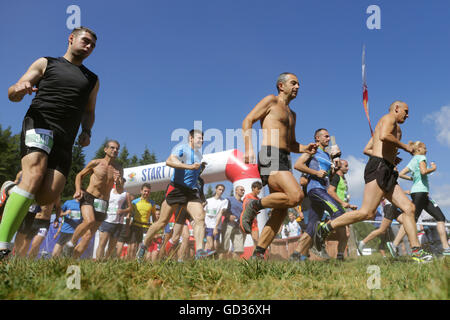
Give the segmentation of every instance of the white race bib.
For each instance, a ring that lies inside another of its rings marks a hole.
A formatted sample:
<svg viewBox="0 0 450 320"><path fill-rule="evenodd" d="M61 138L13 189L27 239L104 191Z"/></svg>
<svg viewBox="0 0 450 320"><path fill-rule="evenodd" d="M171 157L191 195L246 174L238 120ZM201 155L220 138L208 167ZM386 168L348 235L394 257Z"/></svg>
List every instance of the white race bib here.
<svg viewBox="0 0 450 320"><path fill-rule="evenodd" d="M33 147L38 148L45 151L45 152L49 154L52 148L54 143L53 138L53 133L51 130L43 129L31 129L26 131L25 138L25 145L29 147Z"/></svg>
<svg viewBox="0 0 450 320"><path fill-rule="evenodd" d="M94 205L94 210L98 212L105 213L107 212L108 204L108 202L104 200L99 199L95 199L94 202L93 207Z"/></svg>
<svg viewBox="0 0 450 320"><path fill-rule="evenodd" d="M81 211L73 210L72 209L69 215L70 218L75 219L81 219Z"/></svg>

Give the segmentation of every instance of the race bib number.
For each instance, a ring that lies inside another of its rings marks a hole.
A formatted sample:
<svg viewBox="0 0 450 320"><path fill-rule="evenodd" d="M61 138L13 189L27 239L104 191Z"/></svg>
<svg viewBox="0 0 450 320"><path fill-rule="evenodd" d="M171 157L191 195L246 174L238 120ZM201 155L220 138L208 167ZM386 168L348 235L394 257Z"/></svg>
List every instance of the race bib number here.
<svg viewBox="0 0 450 320"><path fill-rule="evenodd" d="M37 234L40 236L45 238L47 234L48 230L47 228L40 228Z"/></svg>
<svg viewBox="0 0 450 320"><path fill-rule="evenodd" d="M99 199L95 199L94 202L94 210L98 212L105 213L107 212L108 202L104 200Z"/></svg>
<svg viewBox="0 0 450 320"><path fill-rule="evenodd" d="M208 209L206 213L209 217L210 216L215 217L217 214L217 210L215 209Z"/></svg>
<svg viewBox="0 0 450 320"><path fill-rule="evenodd" d="M73 210L71 210L70 215L69 213L70 218L75 219L81 219L81 211Z"/></svg>
<svg viewBox="0 0 450 320"><path fill-rule="evenodd" d="M25 138L25 145L29 147L33 147L38 148L44 151L49 154L50 153L54 143L53 138L53 133L51 130L41 129L31 129L26 131Z"/></svg>

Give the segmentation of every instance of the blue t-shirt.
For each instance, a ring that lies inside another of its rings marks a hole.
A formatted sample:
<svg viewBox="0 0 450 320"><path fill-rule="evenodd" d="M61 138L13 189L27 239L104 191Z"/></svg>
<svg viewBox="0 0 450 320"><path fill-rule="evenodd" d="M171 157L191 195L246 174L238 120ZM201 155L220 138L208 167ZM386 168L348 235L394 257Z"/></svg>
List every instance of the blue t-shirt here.
<svg viewBox="0 0 450 320"><path fill-rule="evenodd" d="M196 170L179 169L175 169L171 181L177 184L185 186L191 189L199 189L198 182L198 178L200 174L200 168ZM180 161L185 164L202 163L202 153L198 150L194 150L187 144L183 144L178 146L172 151L172 155L177 156Z"/></svg>
<svg viewBox="0 0 450 320"><path fill-rule="evenodd" d="M228 205L227 210L234 216L239 220L243 209L243 203L242 201L238 201L235 197L229 197L227 199L228 201Z"/></svg>
<svg viewBox="0 0 450 320"><path fill-rule="evenodd" d="M69 200L64 203L61 208L63 213L64 212L71 209L71 213L63 217L63 224L61 228L61 232L64 233L74 233L75 228L82 222L82 218L81 213L80 206L79 202L73 199L74 200Z"/></svg>
<svg viewBox="0 0 450 320"><path fill-rule="evenodd" d="M429 192L428 176L426 174L422 175L420 171L420 162L425 161L425 165L427 163L427 159L426 159L425 155L415 155L410 161L407 166L408 168L412 173L413 183L413 185L411 189L411 193L424 192Z"/></svg>
<svg viewBox="0 0 450 320"><path fill-rule="evenodd" d="M317 171L322 170L326 171L329 174L324 178L319 178L314 175L310 175L310 180L307 187L307 191L308 193L311 189L318 188L327 190L329 183L329 175L330 175L332 162L331 163L329 154L322 149L318 147L317 151L310 160L308 167L312 169Z"/></svg>

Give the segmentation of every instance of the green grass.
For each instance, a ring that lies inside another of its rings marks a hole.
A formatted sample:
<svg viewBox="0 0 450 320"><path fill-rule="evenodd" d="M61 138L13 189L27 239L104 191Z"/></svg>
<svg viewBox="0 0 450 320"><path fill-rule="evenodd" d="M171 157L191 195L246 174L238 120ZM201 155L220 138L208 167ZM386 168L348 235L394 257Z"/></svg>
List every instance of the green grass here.
<svg viewBox="0 0 450 320"><path fill-rule="evenodd" d="M91 300L104 299L111 300L118 299L221 300L238 300L259 299L265 300L290 299L429 299L449 300L450 285L449 259L445 258L426 264L418 264L405 257L397 260L385 259L378 255L349 259L344 262L333 260L326 262L310 261L303 263L297 263L286 261L230 261L208 260L179 263L172 261L140 264L134 261L113 260L102 262L83 260L54 259L33 261L22 259L14 259L0 263L0 299L83 299ZM81 271L81 289L67 289L66 284L66 272L69 265L78 265ZM369 265L376 265L380 268L381 288L372 290L367 288L367 281L371 275L366 271Z"/></svg>

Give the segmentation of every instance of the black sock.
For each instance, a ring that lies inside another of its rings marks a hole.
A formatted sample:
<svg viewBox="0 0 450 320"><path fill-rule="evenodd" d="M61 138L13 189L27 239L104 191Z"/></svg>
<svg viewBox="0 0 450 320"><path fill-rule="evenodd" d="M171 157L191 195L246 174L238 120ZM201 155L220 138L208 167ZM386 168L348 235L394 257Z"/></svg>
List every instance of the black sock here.
<svg viewBox="0 0 450 320"><path fill-rule="evenodd" d="M253 202L253 208L258 211L263 210L261 209L265 209L264 208L261 202L261 199L259 199Z"/></svg>
<svg viewBox="0 0 450 320"><path fill-rule="evenodd" d="M262 248L263 247L256 246L255 251L257 253L261 254L265 254L266 249Z"/></svg>

